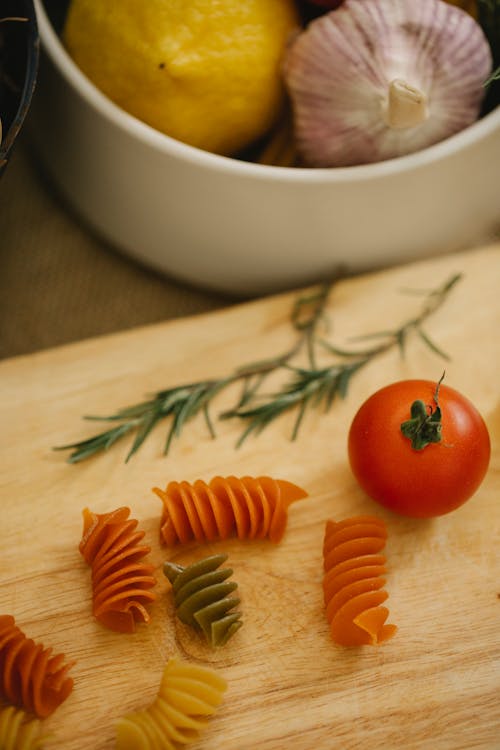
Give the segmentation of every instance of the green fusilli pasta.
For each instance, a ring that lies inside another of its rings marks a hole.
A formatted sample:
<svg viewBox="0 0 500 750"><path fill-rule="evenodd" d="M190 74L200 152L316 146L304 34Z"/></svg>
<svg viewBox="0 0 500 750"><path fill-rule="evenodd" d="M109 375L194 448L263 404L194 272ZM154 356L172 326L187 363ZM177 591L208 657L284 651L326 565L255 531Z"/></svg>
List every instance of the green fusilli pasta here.
<svg viewBox="0 0 500 750"><path fill-rule="evenodd" d="M185 567L168 561L164 565L164 573L172 585L176 614L182 622L202 631L208 642L213 647L224 645L229 639L242 625L240 612L230 611L240 603L239 597L230 595L237 589L237 584L226 580L234 573L231 568L218 569L228 559L226 554L215 554L207 557Z"/></svg>

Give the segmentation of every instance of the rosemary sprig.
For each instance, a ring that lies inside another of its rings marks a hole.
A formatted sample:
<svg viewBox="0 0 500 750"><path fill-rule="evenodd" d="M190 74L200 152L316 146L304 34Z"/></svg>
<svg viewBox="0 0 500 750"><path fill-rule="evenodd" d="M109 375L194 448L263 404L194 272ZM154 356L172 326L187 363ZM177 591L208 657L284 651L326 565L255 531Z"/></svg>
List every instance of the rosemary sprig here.
<svg viewBox="0 0 500 750"><path fill-rule="evenodd" d="M378 356L396 346L404 353L407 337L413 332L417 333L429 348L441 357L448 358L423 329L422 325L443 302L461 277L456 274L437 289L422 292L426 298L419 313L395 329L359 337L357 341L377 340L374 345L348 350L336 347L319 335L318 331L325 318L325 312L331 285L325 284L308 294L299 296L294 303L291 313L291 323L298 336L291 348L274 357L243 366L224 377L185 384L158 391L150 399L122 409L109 416L87 416L90 420L118 423L108 429L88 439L55 448L55 450L72 450L68 462L76 463L108 449L128 434L134 432L135 437L125 461L136 453L153 429L160 421L170 420L164 449L166 455L174 438L179 437L187 422L202 412L210 433L214 438L215 432L210 413L210 408L216 396L234 382L242 382L242 390L234 407L218 415L220 419L241 419L247 423L236 445L241 445L251 433L259 433L270 423L287 411L296 408L297 414L291 438L296 438L306 410L323 405L327 411L336 397L345 397L351 379L356 372ZM260 390L267 377L275 371L292 372L292 377L281 389L267 397L262 396ZM317 366L318 348L337 359L334 364L324 367ZM305 354L308 366L298 366L291 363L303 350Z"/></svg>

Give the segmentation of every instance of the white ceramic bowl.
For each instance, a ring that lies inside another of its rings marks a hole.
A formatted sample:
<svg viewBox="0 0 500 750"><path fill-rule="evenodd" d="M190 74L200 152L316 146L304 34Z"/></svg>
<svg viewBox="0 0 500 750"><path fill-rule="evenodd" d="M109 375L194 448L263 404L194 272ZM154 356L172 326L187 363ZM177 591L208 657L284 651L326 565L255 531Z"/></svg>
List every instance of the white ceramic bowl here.
<svg viewBox="0 0 500 750"><path fill-rule="evenodd" d="M158 132L118 108L85 77L69 57L49 21L41 1L35 0L43 54L32 118L32 137L45 169L80 216L110 243L150 266L195 285L241 295L260 294L301 285L332 275L340 268L349 273L396 264L470 246L490 236L500 225L498 190L500 155L500 107L461 133L416 154L376 164L336 169L299 169L261 166L211 154L178 142Z"/></svg>

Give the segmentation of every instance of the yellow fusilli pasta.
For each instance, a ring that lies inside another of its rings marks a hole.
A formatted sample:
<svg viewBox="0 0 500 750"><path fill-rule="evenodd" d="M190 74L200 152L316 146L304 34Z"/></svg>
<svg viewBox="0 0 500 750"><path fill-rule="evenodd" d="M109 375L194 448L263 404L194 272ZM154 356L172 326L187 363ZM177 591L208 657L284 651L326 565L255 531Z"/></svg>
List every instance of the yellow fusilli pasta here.
<svg viewBox="0 0 500 750"><path fill-rule="evenodd" d="M22 709L17 709L11 705L0 710L0 750L41 750L47 737L40 734L40 730L41 722L37 719L28 719L26 712Z"/></svg>
<svg viewBox="0 0 500 750"><path fill-rule="evenodd" d="M165 668L157 697L148 708L127 715L119 720L116 727L117 733L116 750L172 750L196 740L206 725L209 717L215 713L223 698L227 685L226 681L211 669L187 663L177 658L171 658Z"/></svg>

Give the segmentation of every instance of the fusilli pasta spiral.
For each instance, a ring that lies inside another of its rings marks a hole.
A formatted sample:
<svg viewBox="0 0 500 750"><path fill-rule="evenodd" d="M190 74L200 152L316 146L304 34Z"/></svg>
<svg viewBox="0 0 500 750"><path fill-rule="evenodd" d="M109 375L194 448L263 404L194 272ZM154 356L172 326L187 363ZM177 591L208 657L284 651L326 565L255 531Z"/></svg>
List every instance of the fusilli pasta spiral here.
<svg viewBox="0 0 500 750"><path fill-rule="evenodd" d="M215 713L223 698L227 685L226 681L211 669L189 664L177 658L171 658L165 668L157 697L148 708L125 716L117 724L117 735L116 750L173 750L196 740L206 725L209 717Z"/></svg>
<svg viewBox="0 0 500 750"><path fill-rule="evenodd" d="M227 559L227 554L214 554L185 567L169 562L164 563L164 573L172 585L175 606L177 615L182 622L201 630L212 647L224 645L229 639L242 625L241 613L229 611L239 604L240 599L230 594L237 588L237 583L225 580L233 574L232 568L219 568Z"/></svg>
<svg viewBox="0 0 500 750"><path fill-rule="evenodd" d="M67 674L73 663L64 664L64 654L51 656L53 648L46 648L30 639L16 626L14 618L9 615L0 615L0 691L2 698L14 705L26 709L41 718L49 716L69 695L73 687L73 680Z"/></svg>
<svg viewBox="0 0 500 750"><path fill-rule="evenodd" d="M47 737L40 735L40 721L36 719L29 720L25 711L9 706L0 710L0 750L41 750Z"/></svg>
<svg viewBox="0 0 500 750"><path fill-rule="evenodd" d="M150 589L157 583L153 575L154 567L141 561L150 551L150 547L140 544L145 532L136 530L137 520L128 518L130 511L126 506L104 514L94 514L86 508L83 512L84 522L83 536L79 546L80 551L85 560L92 567L93 614L100 623L114 631L125 633L134 632L137 621L149 622L150 618L146 605L155 600L156 596Z"/></svg>
<svg viewBox="0 0 500 750"><path fill-rule="evenodd" d="M280 542L286 528L288 505L294 501L306 497L307 493L301 488L287 481L264 477L224 477L216 476L208 484L199 479L192 484L186 481L169 483L165 491L156 487L152 489L164 503L161 521L161 540L169 546L194 540L200 541L222 539L235 535L241 539L269 538L273 542Z"/></svg>
<svg viewBox="0 0 500 750"><path fill-rule="evenodd" d="M381 605L388 597L387 591L383 590L386 558L381 552L387 539L387 531L383 521L370 516L360 516L337 522L327 521L323 546L324 566L323 590L327 616L333 640L340 645L353 646L379 643L393 636L396 630L394 625L385 624L388 614L387 608Z"/></svg>

